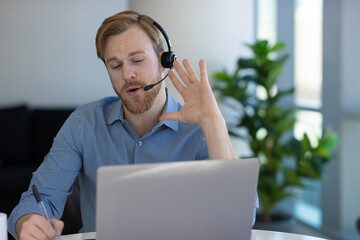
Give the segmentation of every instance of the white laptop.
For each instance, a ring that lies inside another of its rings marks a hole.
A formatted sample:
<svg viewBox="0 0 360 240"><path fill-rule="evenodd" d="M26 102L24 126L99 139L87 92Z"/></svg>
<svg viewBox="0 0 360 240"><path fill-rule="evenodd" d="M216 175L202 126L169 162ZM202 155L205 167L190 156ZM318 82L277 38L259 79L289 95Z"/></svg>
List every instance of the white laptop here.
<svg viewBox="0 0 360 240"><path fill-rule="evenodd" d="M236 160L214 160L143 164L99 167L97 174L96 234L98 240L112 240L116 239L133 240L174 240L178 239L185 240L210 240L241 239L250 240L253 213L259 168L259 161L255 159L240 159Z"/></svg>

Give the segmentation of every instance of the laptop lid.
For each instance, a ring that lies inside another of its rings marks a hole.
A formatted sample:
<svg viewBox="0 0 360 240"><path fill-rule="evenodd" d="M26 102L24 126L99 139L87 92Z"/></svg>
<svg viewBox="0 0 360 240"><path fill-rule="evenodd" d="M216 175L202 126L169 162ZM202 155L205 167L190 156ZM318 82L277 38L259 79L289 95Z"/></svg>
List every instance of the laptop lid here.
<svg viewBox="0 0 360 240"><path fill-rule="evenodd" d="M259 161L255 159L239 159L237 160L212 160L141 164L133 165L105 166L98 169L97 176L96 229L97 239L122 239L131 240L154 239L159 240L194 239L198 240L240 239L250 239L252 220L259 168Z"/></svg>

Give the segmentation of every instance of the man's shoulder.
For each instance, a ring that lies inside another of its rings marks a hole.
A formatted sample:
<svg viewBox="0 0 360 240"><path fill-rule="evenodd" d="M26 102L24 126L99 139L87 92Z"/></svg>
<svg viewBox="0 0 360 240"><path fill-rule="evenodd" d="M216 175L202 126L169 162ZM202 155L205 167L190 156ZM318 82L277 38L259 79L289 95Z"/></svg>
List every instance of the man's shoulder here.
<svg viewBox="0 0 360 240"><path fill-rule="evenodd" d="M116 96L110 96L108 97L102 98L98 100L82 105L75 110L78 111L94 111L103 109L104 110L110 105L114 103L115 102L121 102L121 100Z"/></svg>
<svg viewBox="0 0 360 240"><path fill-rule="evenodd" d="M110 109L116 108L117 104L120 107L122 104L121 100L116 96L109 96L111 97L107 97L79 106L72 114L72 116L78 118L84 118L90 120L90 119L99 120L99 118L103 119L105 116L109 114L108 112L112 110Z"/></svg>

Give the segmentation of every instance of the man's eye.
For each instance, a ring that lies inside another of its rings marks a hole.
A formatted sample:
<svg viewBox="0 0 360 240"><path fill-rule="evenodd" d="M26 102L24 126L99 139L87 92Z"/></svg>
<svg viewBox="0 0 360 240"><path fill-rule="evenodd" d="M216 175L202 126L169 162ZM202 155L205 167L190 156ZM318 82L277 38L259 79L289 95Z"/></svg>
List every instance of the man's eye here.
<svg viewBox="0 0 360 240"><path fill-rule="evenodd" d="M117 69L121 67L121 64L117 65L114 65L110 67L113 69Z"/></svg>
<svg viewBox="0 0 360 240"><path fill-rule="evenodd" d="M134 61L132 62L139 63L143 61L143 58L137 58L132 60Z"/></svg>

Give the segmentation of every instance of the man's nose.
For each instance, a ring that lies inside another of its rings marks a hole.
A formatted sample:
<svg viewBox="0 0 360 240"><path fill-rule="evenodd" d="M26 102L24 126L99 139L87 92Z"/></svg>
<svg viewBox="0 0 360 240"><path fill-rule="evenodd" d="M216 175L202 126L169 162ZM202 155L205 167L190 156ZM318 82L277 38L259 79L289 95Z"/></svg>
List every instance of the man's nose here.
<svg viewBox="0 0 360 240"><path fill-rule="evenodd" d="M124 79L127 80L132 80L136 77L136 73L133 67L132 67L128 65L124 65L123 67L123 71Z"/></svg>

